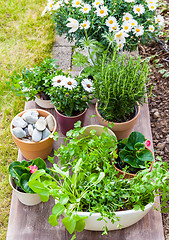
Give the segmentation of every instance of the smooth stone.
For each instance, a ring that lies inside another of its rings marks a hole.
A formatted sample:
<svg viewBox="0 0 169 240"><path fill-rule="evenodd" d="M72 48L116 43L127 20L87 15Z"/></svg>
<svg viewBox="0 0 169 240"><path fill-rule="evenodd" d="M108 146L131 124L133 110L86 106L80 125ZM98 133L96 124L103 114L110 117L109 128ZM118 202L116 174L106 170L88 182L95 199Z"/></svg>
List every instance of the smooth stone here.
<svg viewBox="0 0 169 240"><path fill-rule="evenodd" d="M33 142L29 139L26 139L24 138L21 140L28 143Z"/></svg>
<svg viewBox="0 0 169 240"><path fill-rule="evenodd" d="M13 119L12 124L12 125L16 127L25 128L27 126L27 122L25 122L22 118L22 117L17 116Z"/></svg>
<svg viewBox="0 0 169 240"><path fill-rule="evenodd" d="M39 116L39 112L37 111L32 111L31 115L35 117L38 117Z"/></svg>
<svg viewBox="0 0 169 240"><path fill-rule="evenodd" d="M28 127L28 131L30 136L32 136L33 132L34 129L32 124L29 124Z"/></svg>
<svg viewBox="0 0 169 240"><path fill-rule="evenodd" d="M25 134L26 132L26 137L30 136L29 135L28 127L24 128Z"/></svg>
<svg viewBox="0 0 169 240"><path fill-rule="evenodd" d="M31 113L34 113L32 111L28 111L26 112L22 115L22 118L27 122L31 124L37 123L36 122L38 119L37 113L36 115Z"/></svg>
<svg viewBox="0 0 169 240"><path fill-rule="evenodd" d="M48 127L51 132L53 131L54 127L54 121L52 115L48 115L46 118L47 124Z"/></svg>
<svg viewBox="0 0 169 240"><path fill-rule="evenodd" d="M46 127L47 124L46 119L42 118L41 116L36 123L35 126L36 129L40 131L44 131Z"/></svg>
<svg viewBox="0 0 169 240"><path fill-rule="evenodd" d="M51 132L46 128L42 133L42 139L44 139L48 137Z"/></svg>
<svg viewBox="0 0 169 240"><path fill-rule="evenodd" d="M39 142L42 138L42 132L37 130L36 128L33 130L32 139L34 142Z"/></svg>
<svg viewBox="0 0 169 240"><path fill-rule="evenodd" d="M18 138L20 138L20 139L24 137L26 137L26 132L20 127L16 127L12 129L13 134Z"/></svg>

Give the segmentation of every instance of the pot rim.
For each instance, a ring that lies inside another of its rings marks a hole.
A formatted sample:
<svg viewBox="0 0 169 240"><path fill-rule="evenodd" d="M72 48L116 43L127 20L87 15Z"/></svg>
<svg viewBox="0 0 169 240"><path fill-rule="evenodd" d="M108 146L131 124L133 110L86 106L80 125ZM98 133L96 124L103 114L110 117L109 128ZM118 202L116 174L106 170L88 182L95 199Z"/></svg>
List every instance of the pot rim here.
<svg viewBox="0 0 169 240"><path fill-rule="evenodd" d="M35 193L31 193L23 192L19 191L15 188L13 183L14 181L11 175L9 175L9 180L10 186L11 186L13 190L22 195L29 194L37 194Z"/></svg>
<svg viewBox="0 0 169 240"><path fill-rule="evenodd" d="M126 124L127 124L133 121L137 118L140 113L140 108L141 110L139 103L137 103L137 115L136 113L135 117L128 121L119 123L117 122L113 122L115 124L122 125L125 123ZM96 104L95 109L97 114L103 121L111 124L112 122L109 121L108 121L101 116L98 110L98 102L96 102Z"/></svg>
<svg viewBox="0 0 169 240"><path fill-rule="evenodd" d="M51 115L53 119L54 123L54 128L52 132L50 133L52 134L56 131L57 127L57 123L55 117L49 112L45 110L39 109L29 109L25 110L17 114L14 118L17 116L22 116L25 112L30 111L41 111L49 114L48 115L48 116ZM31 145L39 144L44 142L50 138L49 136L46 138L38 142L25 142L25 141L18 138L14 135L12 131L13 127L12 122L13 121L12 119L10 126L10 130L13 138L17 140L19 142Z"/></svg>
<svg viewBox="0 0 169 240"><path fill-rule="evenodd" d="M66 116L60 113L54 105L54 107L55 111L59 114L58 115L62 116L64 118L77 118L84 114L84 112L85 114L88 108L84 108L86 109L81 113L79 115L73 116Z"/></svg>
<svg viewBox="0 0 169 240"><path fill-rule="evenodd" d="M125 176L131 177L129 176L134 177L138 174L136 172L136 174L125 172ZM124 175L124 172L117 167L116 168L115 163L114 165L115 169L123 175ZM154 159L154 152L146 146L144 147L147 149L152 153ZM151 171L153 164L155 161L156 160L153 160L149 168L150 170Z"/></svg>

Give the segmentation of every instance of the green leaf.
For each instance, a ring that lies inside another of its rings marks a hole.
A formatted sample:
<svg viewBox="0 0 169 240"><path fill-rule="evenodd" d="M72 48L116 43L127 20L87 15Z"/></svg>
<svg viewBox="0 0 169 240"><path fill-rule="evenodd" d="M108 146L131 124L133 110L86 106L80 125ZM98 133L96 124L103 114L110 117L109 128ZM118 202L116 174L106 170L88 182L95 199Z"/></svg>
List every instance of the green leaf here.
<svg viewBox="0 0 169 240"><path fill-rule="evenodd" d="M97 180L92 183L95 185L97 184L104 178L105 174L104 172L100 172L99 176Z"/></svg>
<svg viewBox="0 0 169 240"><path fill-rule="evenodd" d="M44 169L45 171L46 167L46 164L44 160L40 158L35 158L37 159L33 160L32 165L36 165L38 167L38 171L40 169Z"/></svg>
<svg viewBox="0 0 169 240"><path fill-rule="evenodd" d="M64 225L70 234L71 234L75 231L76 225L76 220L72 217L65 217L65 219L64 217L62 221Z"/></svg>
<svg viewBox="0 0 169 240"><path fill-rule="evenodd" d="M145 145L142 143L136 143L134 146L135 149L137 150L141 150L145 149Z"/></svg>
<svg viewBox="0 0 169 240"><path fill-rule="evenodd" d="M60 169L57 165L58 164L53 164L53 165L55 172L56 172L62 176L65 177L65 175L68 179L69 175L69 171L67 171L65 172Z"/></svg>
<svg viewBox="0 0 169 240"><path fill-rule="evenodd" d="M144 150L143 150L139 152L136 153L136 155L138 158L140 160L145 162L146 161L153 161L154 159L152 154L150 150L146 149Z"/></svg>
<svg viewBox="0 0 169 240"><path fill-rule="evenodd" d="M59 216L64 212L65 208L62 204L58 203L52 208L52 214L57 215L55 216Z"/></svg>
<svg viewBox="0 0 169 240"><path fill-rule="evenodd" d="M49 220L48 218L49 223L53 226L57 226L58 224L58 223L57 219L55 215L50 215Z"/></svg>
<svg viewBox="0 0 169 240"><path fill-rule="evenodd" d="M84 230L85 226L85 221L82 219L78 221L77 220L75 230L78 232L80 232Z"/></svg>
<svg viewBox="0 0 169 240"><path fill-rule="evenodd" d="M140 209L140 206L136 204L134 205L133 206L134 210L137 211Z"/></svg>
<svg viewBox="0 0 169 240"><path fill-rule="evenodd" d="M96 115L90 115L90 118L98 117Z"/></svg>
<svg viewBox="0 0 169 240"><path fill-rule="evenodd" d="M133 132L132 132L129 137L128 139L127 146L130 150L134 150L134 147L136 143L143 143L145 140L145 138L143 134L139 132L135 132L137 131Z"/></svg>
<svg viewBox="0 0 169 240"><path fill-rule="evenodd" d="M80 128L81 126L81 121L76 121L78 122L74 123L74 127L76 128Z"/></svg>
<svg viewBox="0 0 169 240"><path fill-rule="evenodd" d="M20 166L21 162L17 161L15 161L11 163L9 167L9 172L12 177L17 177L16 173L14 172L13 167L18 166Z"/></svg>
<svg viewBox="0 0 169 240"><path fill-rule="evenodd" d="M49 199L49 191L48 189L44 187L43 183L42 183L37 180L32 180L34 181L29 181L28 184L31 189L35 192L39 194L40 199L44 202L47 202Z"/></svg>
<svg viewBox="0 0 169 240"><path fill-rule="evenodd" d="M61 205L65 205L69 200L69 196L65 194L62 196L61 197L59 201Z"/></svg>
<svg viewBox="0 0 169 240"><path fill-rule="evenodd" d="M25 192L30 193L34 193L34 191L28 186L28 182L31 174L29 173L26 173L22 174L22 175L20 179L20 183L21 187Z"/></svg>
<svg viewBox="0 0 169 240"><path fill-rule="evenodd" d="M163 74L168 70L164 69L162 69L158 71L159 73Z"/></svg>

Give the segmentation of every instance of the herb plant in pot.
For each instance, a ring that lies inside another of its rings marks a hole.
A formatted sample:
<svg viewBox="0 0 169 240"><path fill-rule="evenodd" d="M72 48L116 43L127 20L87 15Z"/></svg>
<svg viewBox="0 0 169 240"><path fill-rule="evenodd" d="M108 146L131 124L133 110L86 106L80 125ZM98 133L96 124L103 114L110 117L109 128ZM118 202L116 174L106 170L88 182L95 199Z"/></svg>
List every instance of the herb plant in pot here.
<svg viewBox="0 0 169 240"><path fill-rule="evenodd" d="M81 121L83 126L85 116L88 106L88 104L92 98L90 94L91 93L93 92L93 82L88 79L83 79L82 77L76 76L75 78L59 75L52 79L53 88L51 88L50 92L49 92L51 100L54 106L56 111L57 117L61 130L61 131L65 136L67 131L68 131L74 127L74 123L78 121Z"/></svg>
<svg viewBox="0 0 169 240"><path fill-rule="evenodd" d="M48 92L52 85L51 84L51 80L55 75L60 74L64 74L62 70L58 70L58 65L55 64L56 60L54 59L47 59L45 58L42 63L38 66L39 65L35 65L32 69L31 67L30 70L25 67L22 72L21 74L15 74L11 76L12 82L12 90L18 94L16 95L23 95L27 101L31 100L35 100L35 101L40 107L45 108L53 108L53 105L51 104L50 97L48 93Z"/></svg>
<svg viewBox="0 0 169 240"><path fill-rule="evenodd" d="M107 51L103 53L100 59L100 71L95 72L94 79L94 96L99 100L96 104L96 112L99 123L105 126L108 126L108 123L113 125L112 129L116 135L118 139L127 138L131 132L138 119L140 112L140 107L145 101L149 91L146 88L146 83L148 82L149 68L147 62L143 60L139 57L135 60L132 56L129 57L125 55L119 55L116 48L110 55Z"/></svg>
<svg viewBox="0 0 169 240"><path fill-rule="evenodd" d="M152 171L145 169L132 179L119 178L118 173L111 163L112 159L116 156L116 152L117 142L115 137L106 131L97 136L95 130L91 130L89 135L84 134L85 128L81 128L77 127L67 133L68 136L66 140L67 144L60 147L55 154L60 158L59 163L53 165L51 171L55 174L54 178L47 174L42 170L37 171L30 179L28 184L35 192L39 193L39 185L43 190L46 197L45 201L48 201L50 194L55 198L55 205L52 210L52 214L49 218L49 223L55 226L58 224L57 220L62 213L64 217L62 221L66 228L70 234L75 233L73 240L76 236L76 232L80 232L84 229L102 231L104 231L103 234L107 234L109 230L115 230L120 229L119 222L122 228L130 226L141 219L152 207L154 200L155 194L159 195L168 194L168 190L167 185L169 176L167 162L162 168L162 162L155 163ZM163 205L165 206L167 200L163 196Z"/></svg>
<svg viewBox="0 0 169 240"><path fill-rule="evenodd" d="M41 200L38 194L33 191L28 185L28 182L32 174L33 174L38 170L42 169L46 172L49 173L51 172L47 169L46 164L41 158L37 158L37 159L30 161L29 162L24 160L20 162L19 161L15 161L10 164L9 169L9 175L10 173L9 181L11 186L19 200L19 201L25 205L32 206L40 203L42 201Z"/></svg>
<svg viewBox="0 0 169 240"><path fill-rule="evenodd" d="M148 150L148 146L150 146L150 141L145 139L144 135L142 133L138 132L132 132L129 137L129 138L121 140L119 140L118 147L118 157L116 160L115 164L116 170L118 170L121 176L122 173L126 178L130 178L135 176L135 174L149 166L150 170L152 169L152 165L154 160L153 153L149 148ZM124 170L126 171L124 173L123 169Z"/></svg>

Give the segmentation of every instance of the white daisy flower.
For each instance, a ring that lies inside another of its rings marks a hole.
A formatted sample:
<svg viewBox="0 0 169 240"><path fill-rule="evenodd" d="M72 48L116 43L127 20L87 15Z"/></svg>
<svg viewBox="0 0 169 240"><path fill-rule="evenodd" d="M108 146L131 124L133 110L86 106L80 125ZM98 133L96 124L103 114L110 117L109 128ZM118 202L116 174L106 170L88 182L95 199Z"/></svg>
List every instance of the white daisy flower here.
<svg viewBox="0 0 169 240"><path fill-rule="evenodd" d="M114 23L114 25L109 27L109 32L113 32L111 31L115 32L119 31L119 26L117 22L115 25Z"/></svg>
<svg viewBox="0 0 169 240"><path fill-rule="evenodd" d="M97 16L104 17L108 14L108 10L106 6L102 6L99 8L97 8Z"/></svg>
<svg viewBox="0 0 169 240"><path fill-rule="evenodd" d="M91 11L91 6L88 4L84 4L82 8L82 9L79 10L83 13L89 13L90 9Z"/></svg>
<svg viewBox="0 0 169 240"><path fill-rule="evenodd" d="M139 14L137 15L139 16L145 12L145 9L143 5L139 4L140 5L134 5L133 10L135 14Z"/></svg>
<svg viewBox="0 0 169 240"><path fill-rule="evenodd" d="M138 25L137 21L133 19L130 21L130 24L132 28Z"/></svg>
<svg viewBox="0 0 169 240"><path fill-rule="evenodd" d="M107 21L106 19L106 26L111 27L117 24L117 21L115 17L109 16L111 17L108 17Z"/></svg>
<svg viewBox="0 0 169 240"><path fill-rule="evenodd" d="M158 2L155 0L146 0L147 4L156 4Z"/></svg>
<svg viewBox="0 0 169 240"><path fill-rule="evenodd" d="M63 86L68 89L70 90L74 88L77 88L75 87L79 84L78 83L75 79L68 77L64 79L62 86Z"/></svg>
<svg viewBox="0 0 169 240"><path fill-rule="evenodd" d="M51 11L53 6L54 2L53 0L51 1L52 0L48 1L47 5L43 11L42 12L41 16L45 16L44 15L47 11Z"/></svg>
<svg viewBox="0 0 169 240"><path fill-rule="evenodd" d="M123 17L123 19L122 17L123 21L130 21L134 18L133 17L130 13L126 13Z"/></svg>
<svg viewBox="0 0 169 240"><path fill-rule="evenodd" d="M140 25L136 26L133 30L133 31L137 37L143 35L144 31L144 27L142 26L138 26Z"/></svg>
<svg viewBox="0 0 169 240"><path fill-rule="evenodd" d="M157 5L153 3L152 3L148 4L148 6L149 10L154 11L157 7Z"/></svg>
<svg viewBox="0 0 169 240"><path fill-rule="evenodd" d="M83 79L82 84L83 88L88 92L90 93L93 92L93 83L88 79Z"/></svg>
<svg viewBox="0 0 169 240"><path fill-rule="evenodd" d="M96 8L100 7L99 6L104 4L103 0L96 0L91 4Z"/></svg>
<svg viewBox="0 0 169 240"><path fill-rule="evenodd" d="M121 27L124 32L130 32L132 27L131 26L130 22L125 21L122 25Z"/></svg>
<svg viewBox="0 0 169 240"><path fill-rule="evenodd" d="M82 1L80 0L73 0L72 5L74 7L81 7L81 5Z"/></svg>
<svg viewBox="0 0 169 240"><path fill-rule="evenodd" d="M130 36L125 32L122 30L121 30L116 33L115 34L115 38L116 42L120 41L125 42L125 37L126 37Z"/></svg>
<svg viewBox="0 0 169 240"><path fill-rule="evenodd" d="M118 49L122 50L124 46L124 42L119 41L118 43L117 41L117 45Z"/></svg>
<svg viewBox="0 0 169 240"><path fill-rule="evenodd" d="M157 23L161 26L164 25L164 19L161 15L157 15L156 17L155 15L155 23Z"/></svg>
<svg viewBox="0 0 169 240"><path fill-rule="evenodd" d="M62 6L63 6L63 2L62 1L58 1L58 2L55 3L57 4L54 4L52 9L55 10L59 9L61 5Z"/></svg>
<svg viewBox="0 0 169 240"><path fill-rule="evenodd" d="M79 27L79 23L76 19L70 18L68 18L69 23L66 24L67 27L71 28L69 31L69 33L75 32Z"/></svg>
<svg viewBox="0 0 169 240"><path fill-rule="evenodd" d="M154 32L154 28L155 29L153 25L149 25L149 30L150 32Z"/></svg>
<svg viewBox="0 0 169 240"><path fill-rule="evenodd" d="M65 0L63 1L67 4L69 4L69 1L71 0Z"/></svg>
<svg viewBox="0 0 169 240"><path fill-rule="evenodd" d="M85 28L83 29L88 29L90 26L90 21L86 20L88 21L84 21L80 24L80 28L82 29Z"/></svg>
<svg viewBox="0 0 169 240"><path fill-rule="evenodd" d="M66 77L62 75L57 75L59 76L56 76L52 79L52 83L53 87L62 86L63 85L63 81L64 81Z"/></svg>

